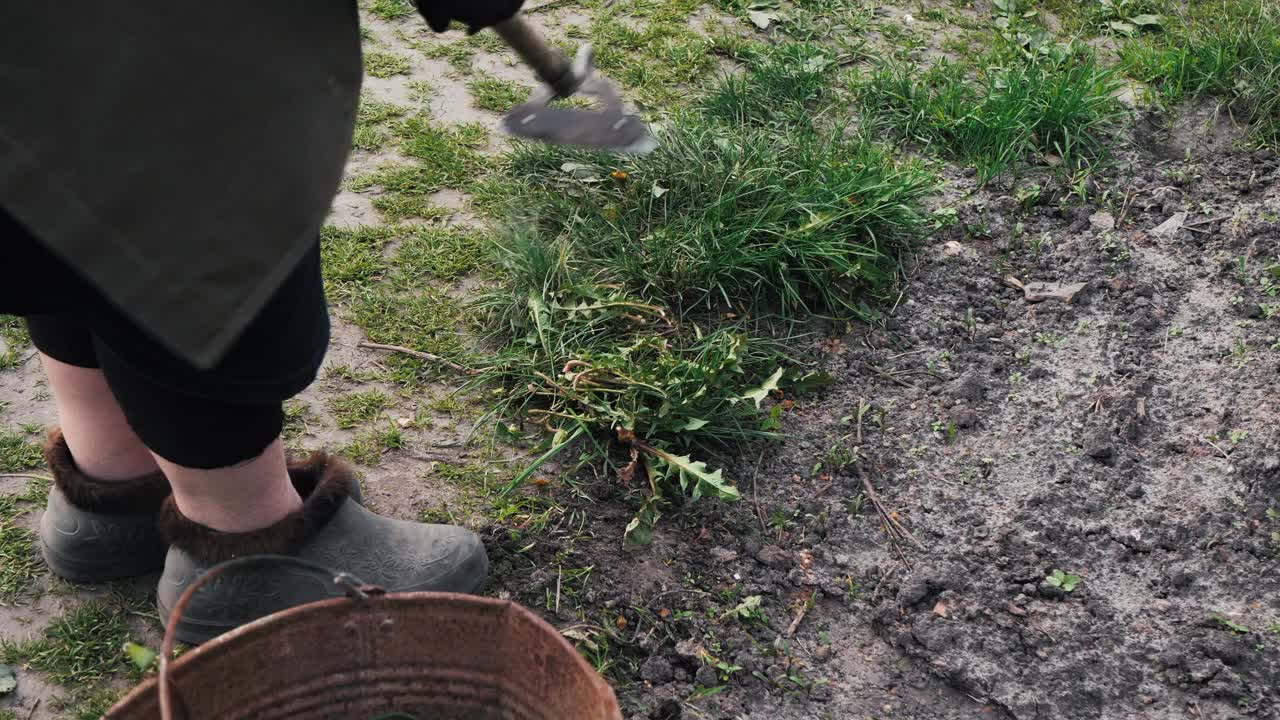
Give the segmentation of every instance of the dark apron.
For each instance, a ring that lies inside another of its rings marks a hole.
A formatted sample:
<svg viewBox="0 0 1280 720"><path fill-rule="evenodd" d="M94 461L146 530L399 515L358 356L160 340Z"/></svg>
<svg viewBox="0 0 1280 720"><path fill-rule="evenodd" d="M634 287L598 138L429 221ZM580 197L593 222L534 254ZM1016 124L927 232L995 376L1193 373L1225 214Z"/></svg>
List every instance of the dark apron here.
<svg viewBox="0 0 1280 720"><path fill-rule="evenodd" d="M6 0L0 6L0 205L162 345L199 367L213 366L249 323L313 243L341 178L353 128L362 73L355 0L142 0L58 3L41 0Z"/></svg>

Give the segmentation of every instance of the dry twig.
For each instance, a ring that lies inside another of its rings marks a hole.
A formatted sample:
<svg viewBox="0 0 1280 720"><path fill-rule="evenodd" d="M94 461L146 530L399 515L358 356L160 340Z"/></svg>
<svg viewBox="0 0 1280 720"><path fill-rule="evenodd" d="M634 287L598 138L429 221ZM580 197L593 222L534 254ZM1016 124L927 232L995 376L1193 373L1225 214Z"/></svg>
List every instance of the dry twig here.
<svg viewBox="0 0 1280 720"><path fill-rule="evenodd" d="M443 365L458 372L468 375L479 375L480 371L466 367L437 355L404 347L370 342L360 342L357 346L362 348L392 352L408 355L416 358Z"/></svg>

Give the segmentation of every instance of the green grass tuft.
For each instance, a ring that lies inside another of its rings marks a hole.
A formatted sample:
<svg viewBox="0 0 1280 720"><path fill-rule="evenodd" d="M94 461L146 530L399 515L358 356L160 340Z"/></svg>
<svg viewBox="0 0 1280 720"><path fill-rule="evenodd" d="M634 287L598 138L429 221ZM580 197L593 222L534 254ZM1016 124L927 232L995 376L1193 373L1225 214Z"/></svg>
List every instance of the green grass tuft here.
<svg viewBox="0 0 1280 720"><path fill-rule="evenodd" d="M416 9L410 0L374 0L369 6L369 12L385 20L395 20L416 14Z"/></svg>
<svg viewBox="0 0 1280 720"><path fill-rule="evenodd" d="M412 218L429 221L445 219L452 215L453 211L448 208L434 204L424 195L419 195L391 192L376 196L372 200L373 208L379 212L383 219L389 222L398 222Z"/></svg>
<svg viewBox="0 0 1280 720"><path fill-rule="evenodd" d="M780 45L761 51L753 49L742 56L751 72L726 77L701 103L708 116L730 124L759 125L781 122L794 124L812 122L814 108L829 92L834 57L820 48L808 45Z"/></svg>
<svg viewBox="0 0 1280 720"><path fill-rule="evenodd" d="M353 139L353 146L358 149L373 151L381 149L389 137L385 127L387 123L403 116L408 109L395 105L364 97L361 102L357 115L357 122Z"/></svg>
<svg viewBox="0 0 1280 720"><path fill-rule="evenodd" d="M467 124L447 129L420 117L412 117L395 124L391 132L400 141L399 149L403 154L421 161L415 165L387 164L370 173L354 178L349 185L352 190L359 191L380 186L384 191L415 195L420 195L446 188L463 189L476 180L490 163L480 151L488 142L487 130L478 124Z"/></svg>
<svg viewBox="0 0 1280 720"><path fill-rule="evenodd" d="M1113 68L1101 66L1092 50L1082 46L1030 60L1003 47L983 56L975 78L966 65L941 62L928 69L895 61L884 61L858 80L855 87L858 101L869 124L893 137L921 143L973 164L981 181L988 182L1008 172L1016 173L1031 166L1057 163L1047 156L1054 155L1068 168L1083 167L1104 157L1129 113L1116 95L1124 83Z"/></svg>
<svg viewBox="0 0 1280 720"><path fill-rule="evenodd" d="M393 236L391 228L362 226L351 228L327 226L320 231L321 254L326 292L330 299L337 302L348 300L356 292L382 275L388 268L382 252Z"/></svg>
<svg viewBox="0 0 1280 720"><path fill-rule="evenodd" d="M121 603L104 600L89 600L48 624L40 637L24 642L0 641L0 661L9 664L24 664L43 673L54 683L71 687L99 682L116 674L129 671L131 666L121 649L130 636L127 621L128 610Z"/></svg>
<svg viewBox="0 0 1280 720"><path fill-rule="evenodd" d="M1260 0L1226 0L1221 3L1191 3L1185 16L1166 18L1164 32L1145 34L1126 43L1121 50L1121 63L1131 75L1151 86L1158 98L1170 103L1203 97L1221 98L1237 118L1250 124L1252 139L1259 144L1280 147L1280 9L1273 3Z"/></svg>
<svg viewBox="0 0 1280 720"><path fill-rule="evenodd" d="M396 258L391 262L395 268L392 278L393 283L404 289L413 289L432 279L443 281L456 281L480 269L485 248L489 241L488 237L481 233L463 228L431 226L420 228L403 240L397 249Z"/></svg>
<svg viewBox="0 0 1280 720"><path fill-rule="evenodd" d="M0 472L21 472L40 467L44 464L42 445L29 440L27 435L9 430L0 431Z"/></svg>
<svg viewBox="0 0 1280 720"><path fill-rule="evenodd" d="M349 429L374 420L390 405L390 399L385 393L375 390L343 394L331 397L328 401L328 406L339 428Z"/></svg>
<svg viewBox="0 0 1280 720"><path fill-rule="evenodd" d="M0 604L13 603L34 595L37 580L43 572L44 565L36 549L36 534L20 522L25 515L43 506L43 493L38 489L23 496L13 495L0 495Z"/></svg>
<svg viewBox="0 0 1280 720"><path fill-rule="evenodd" d="M411 68L410 62L407 57L393 53L378 51L365 51L364 56L364 64L367 74L376 78L388 78L395 75L408 74Z"/></svg>
<svg viewBox="0 0 1280 720"><path fill-rule="evenodd" d="M530 95L530 89L515 82L490 76L477 76L467 83L472 99L472 103L476 108L487 111L505 113L515 106L525 101Z"/></svg>

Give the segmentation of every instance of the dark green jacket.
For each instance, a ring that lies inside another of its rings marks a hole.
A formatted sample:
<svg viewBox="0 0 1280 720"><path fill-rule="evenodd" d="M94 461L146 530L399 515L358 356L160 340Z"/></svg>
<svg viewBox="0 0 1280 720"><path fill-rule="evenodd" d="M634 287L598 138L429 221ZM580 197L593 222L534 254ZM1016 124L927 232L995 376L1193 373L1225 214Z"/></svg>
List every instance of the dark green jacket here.
<svg viewBox="0 0 1280 720"><path fill-rule="evenodd" d="M130 0L119 2L5 0L0 6L0 204L161 343L200 367L215 364L313 241L336 191L350 144L361 79L360 44L355 0Z"/></svg>

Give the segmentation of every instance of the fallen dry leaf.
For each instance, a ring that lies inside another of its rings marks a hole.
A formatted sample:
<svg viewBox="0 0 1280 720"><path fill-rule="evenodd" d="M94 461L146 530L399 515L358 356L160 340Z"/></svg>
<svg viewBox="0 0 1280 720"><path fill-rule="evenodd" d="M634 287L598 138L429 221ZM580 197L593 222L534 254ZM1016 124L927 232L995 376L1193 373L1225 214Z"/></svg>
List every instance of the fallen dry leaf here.
<svg viewBox="0 0 1280 720"><path fill-rule="evenodd" d="M943 618L948 618L948 609L944 601L940 600L934 605L933 614L936 616Z"/></svg>

